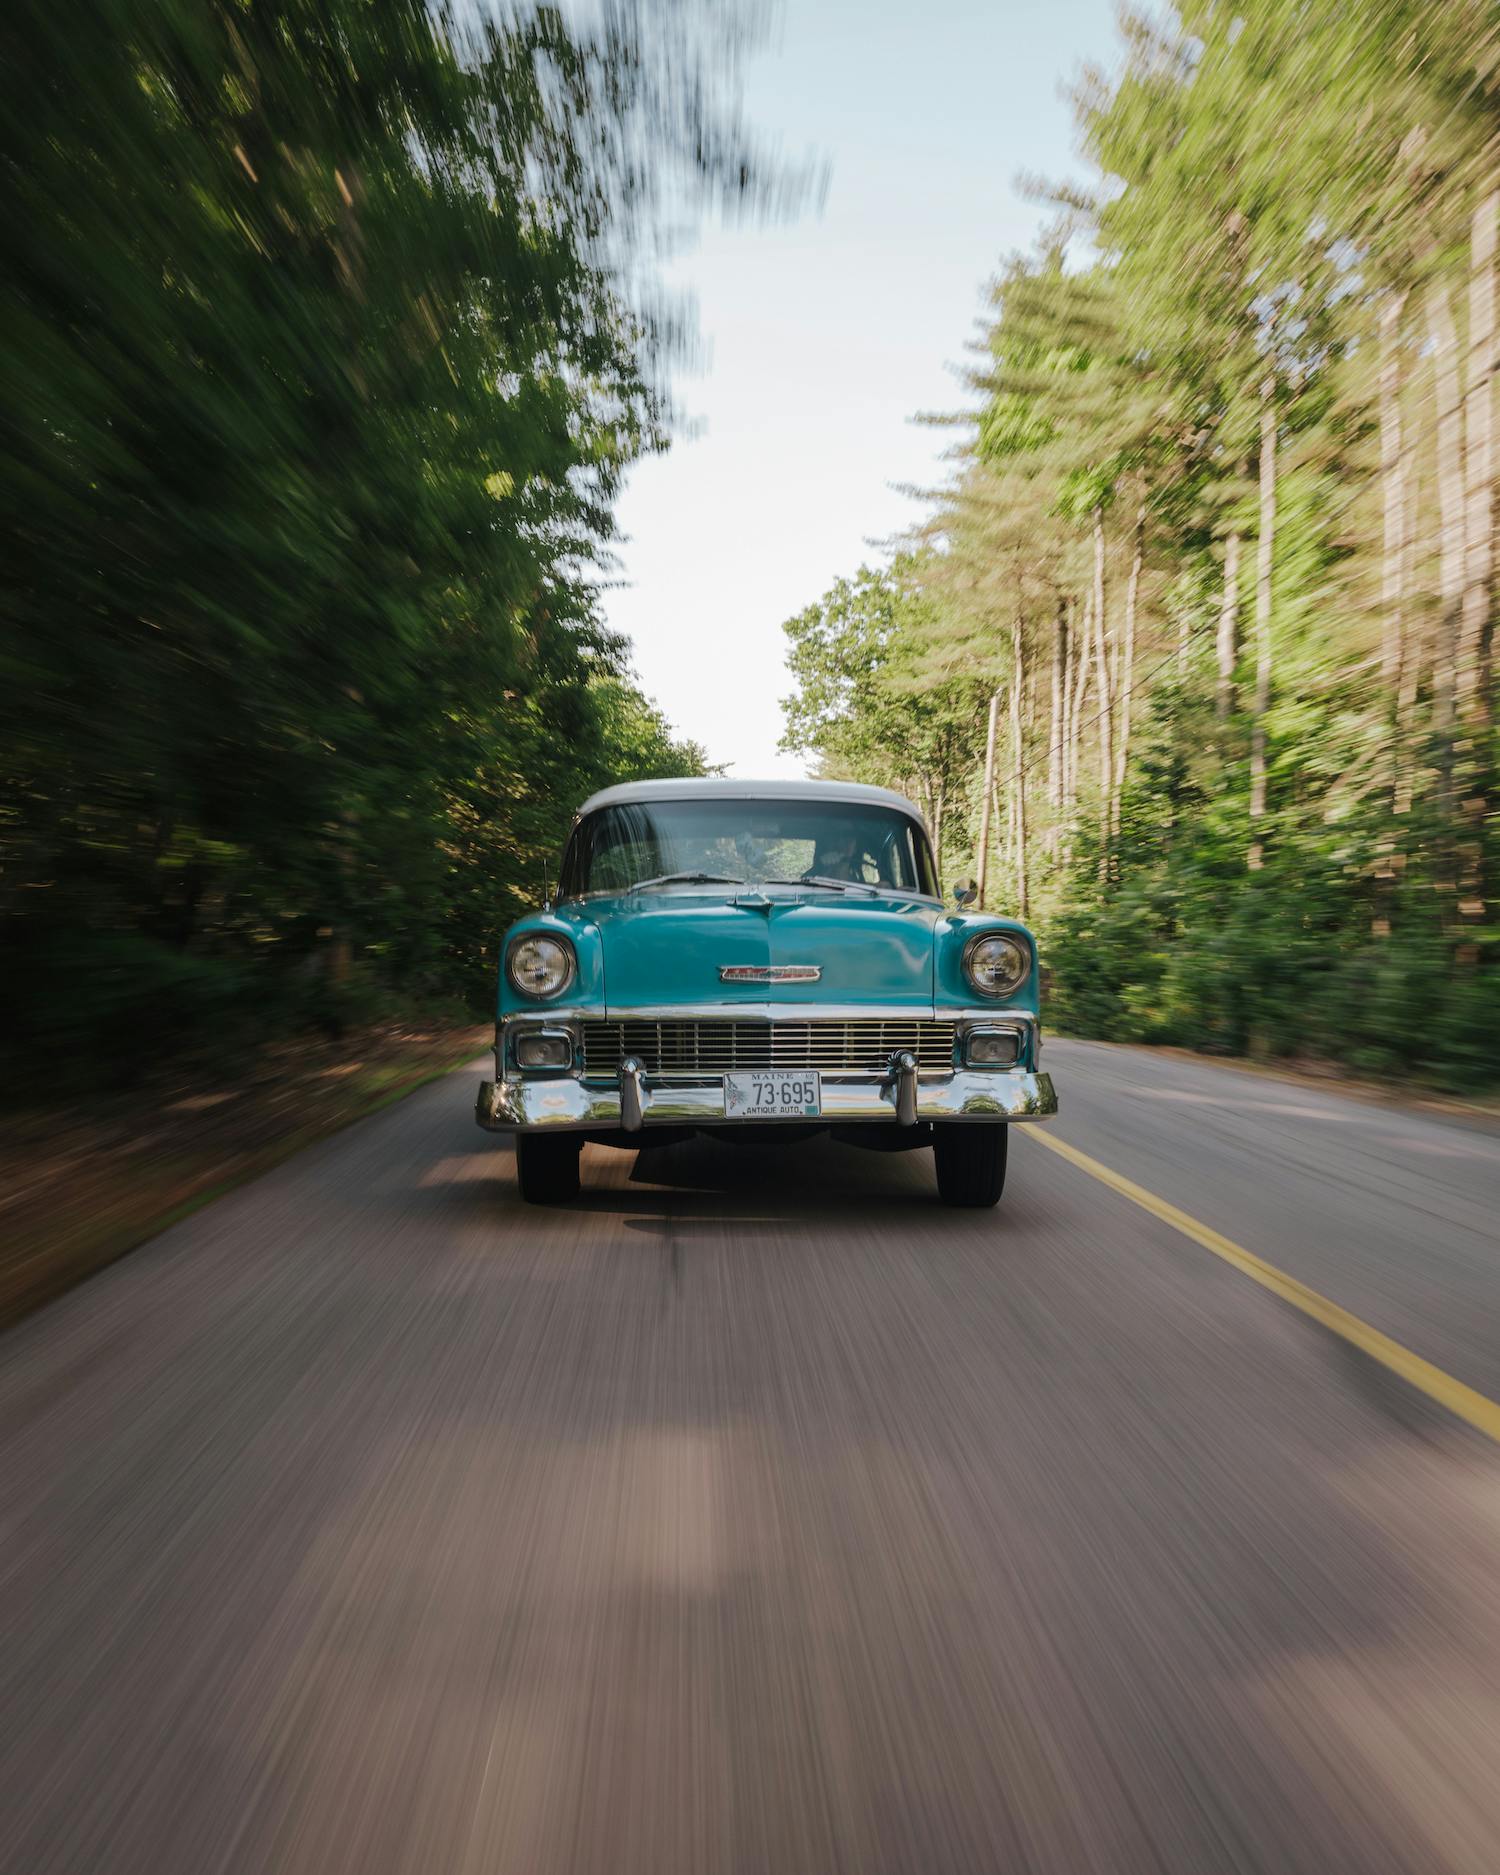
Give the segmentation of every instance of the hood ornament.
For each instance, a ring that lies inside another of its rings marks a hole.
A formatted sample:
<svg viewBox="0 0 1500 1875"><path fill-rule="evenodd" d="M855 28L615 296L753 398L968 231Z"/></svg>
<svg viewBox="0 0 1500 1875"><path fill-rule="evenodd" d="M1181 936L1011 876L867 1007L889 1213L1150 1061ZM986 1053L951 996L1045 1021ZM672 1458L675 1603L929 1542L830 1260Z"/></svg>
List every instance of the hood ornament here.
<svg viewBox="0 0 1500 1875"><path fill-rule="evenodd" d="M794 965L744 965L720 966L718 974L720 982L764 982L773 983L818 981L821 976L821 966L798 964Z"/></svg>

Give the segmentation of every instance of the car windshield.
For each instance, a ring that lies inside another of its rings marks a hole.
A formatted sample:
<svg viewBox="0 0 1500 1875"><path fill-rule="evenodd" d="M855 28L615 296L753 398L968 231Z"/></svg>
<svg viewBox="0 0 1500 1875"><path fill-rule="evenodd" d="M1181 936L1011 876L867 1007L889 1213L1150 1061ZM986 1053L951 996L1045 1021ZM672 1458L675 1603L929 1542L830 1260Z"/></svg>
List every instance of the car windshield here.
<svg viewBox="0 0 1500 1875"><path fill-rule="evenodd" d="M862 885L936 896L935 876L927 841L915 819L896 809L854 801L710 799L686 798L613 805L589 814L574 831L564 858L561 886L563 896L623 890L649 882L665 886L679 875L710 875L717 880L748 883L818 881L826 887Z"/></svg>

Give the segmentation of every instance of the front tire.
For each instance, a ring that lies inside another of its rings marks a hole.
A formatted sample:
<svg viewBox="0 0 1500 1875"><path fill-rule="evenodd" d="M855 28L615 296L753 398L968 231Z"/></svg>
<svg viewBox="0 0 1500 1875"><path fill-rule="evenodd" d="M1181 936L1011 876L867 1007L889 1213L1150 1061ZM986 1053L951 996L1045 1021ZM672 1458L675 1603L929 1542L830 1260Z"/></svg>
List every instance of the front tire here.
<svg viewBox="0 0 1500 1875"><path fill-rule="evenodd" d="M998 1202L1004 1188L1009 1130L1006 1125L963 1124L936 1124L933 1133L933 1147L939 1198L944 1206L962 1208L990 1208Z"/></svg>
<svg viewBox="0 0 1500 1875"><path fill-rule="evenodd" d="M545 1205L565 1202L577 1196L580 1188L580 1162L582 1142L578 1136L565 1133L518 1133L515 1144L517 1172L521 1197L527 1203Z"/></svg>

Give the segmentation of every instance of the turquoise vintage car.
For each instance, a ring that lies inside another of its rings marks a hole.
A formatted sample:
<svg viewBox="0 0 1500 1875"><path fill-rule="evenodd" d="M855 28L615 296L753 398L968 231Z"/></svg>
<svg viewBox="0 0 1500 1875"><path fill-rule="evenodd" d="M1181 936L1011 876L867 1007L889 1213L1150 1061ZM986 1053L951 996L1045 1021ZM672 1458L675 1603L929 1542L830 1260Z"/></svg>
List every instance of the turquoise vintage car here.
<svg viewBox="0 0 1500 1875"><path fill-rule="evenodd" d="M857 784L689 779L622 785L595 795L576 814L565 850L557 899L507 932L501 955L495 1080L482 1082L476 1118L486 1129L514 1132L521 1194L530 1202L560 1202L576 1194L584 1142L641 1149L699 1133L780 1142L821 1131L873 1148L932 1147L939 1195L946 1205L993 1206L1003 1190L1008 1124L1056 1113L1052 1079L1041 1070L1037 958L1032 934L1014 920L964 908L973 892L960 886L957 910L944 910L926 828L918 811L898 793Z"/></svg>

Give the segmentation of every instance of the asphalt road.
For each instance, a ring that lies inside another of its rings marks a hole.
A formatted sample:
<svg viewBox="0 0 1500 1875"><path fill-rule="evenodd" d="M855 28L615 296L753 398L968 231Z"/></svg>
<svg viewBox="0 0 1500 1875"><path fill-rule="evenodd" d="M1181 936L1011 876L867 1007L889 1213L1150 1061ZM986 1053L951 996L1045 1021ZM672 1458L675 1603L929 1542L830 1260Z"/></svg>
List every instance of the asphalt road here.
<svg viewBox="0 0 1500 1875"><path fill-rule="evenodd" d="M0 1868L17 1874L544 1875L946 1875L946 1871L1490 1875L1500 1866L1500 1449L1152 1214L1030 1138L1013 1141L1009 1192L994 1214L938 1210L926 1155L686 1146L650 1158L591 1151L581 1201L550 1213L518 1206L509 1151L471 1125L475 1066L350 1130L183 1224L0 1339ZM1500 1398L1500 1138L1469 1126L1139 1051L1049 1043L1064 1109L1056 1134L1316 1289L1479 1390Z"/></svg>

